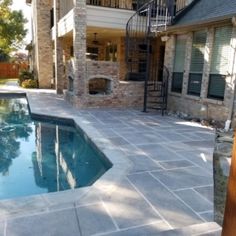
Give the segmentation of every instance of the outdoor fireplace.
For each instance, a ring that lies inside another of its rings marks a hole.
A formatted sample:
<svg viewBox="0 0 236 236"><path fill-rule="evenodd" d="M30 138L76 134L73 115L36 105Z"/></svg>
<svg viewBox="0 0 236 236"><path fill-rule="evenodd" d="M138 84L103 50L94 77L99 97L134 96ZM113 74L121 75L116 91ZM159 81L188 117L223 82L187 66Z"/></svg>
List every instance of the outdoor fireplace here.
<svg viewBox="0 0 236 236"><path fill-rule="evenodd" d="M91 78L89 81L89 94L92 95L108 95L112 93L112 83L111 79L107 78L98 77L94 78Z"/></svg>

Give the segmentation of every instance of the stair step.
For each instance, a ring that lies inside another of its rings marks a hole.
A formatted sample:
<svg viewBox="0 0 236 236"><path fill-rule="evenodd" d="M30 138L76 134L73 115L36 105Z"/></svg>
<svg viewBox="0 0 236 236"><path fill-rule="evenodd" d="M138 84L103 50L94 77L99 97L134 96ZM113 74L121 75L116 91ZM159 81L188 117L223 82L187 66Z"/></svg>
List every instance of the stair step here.
<svg viewBox="0 0 236 236"><path fill-rule="evenodd" d="M198 224L176 229L164 231L159 233L158 236L220 236L221 234L221 228L217 223L213 222L208 222L206 223Z"/></svg>
<svg viewBox="0 0 236 236"><path fill-rule="evenodd" d="M160 107L162 106L158 107L149 107L148 105L147 109L156 110L166 110L166 107Z"/></svg>
<svg viewBox="0 0 236 236"><path fill-rule="evenodd" d="M157 94L153 95L154 94L148 94L148 98L162 98L165 97Z"/></svg>
<svg viewBox="0 0 236 236"><path fill-rule="evenodd" d="M148 90L148 92L162 92L160 90L154 89L150 89L152 90Z"/></svg>
<svg viewBox="0 0 236 236"><path fill-rule="evenodd" d="M148 101L149 104L163 104L164 106L163 101Z"/></svg>

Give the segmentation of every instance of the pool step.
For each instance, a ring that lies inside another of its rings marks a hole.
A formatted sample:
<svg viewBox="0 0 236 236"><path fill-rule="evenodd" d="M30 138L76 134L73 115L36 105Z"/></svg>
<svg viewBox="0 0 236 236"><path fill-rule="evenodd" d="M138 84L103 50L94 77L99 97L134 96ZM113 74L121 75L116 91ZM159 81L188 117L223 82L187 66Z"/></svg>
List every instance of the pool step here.
<svg viewBox="0 0 236 236"><path fill-rule="evenodd" d="M159 233L158 236L221 236L221 232L222 230L220 226L217 223L213 222L208 222L206 223L198 224L176 229L164 231Z"/></svg>

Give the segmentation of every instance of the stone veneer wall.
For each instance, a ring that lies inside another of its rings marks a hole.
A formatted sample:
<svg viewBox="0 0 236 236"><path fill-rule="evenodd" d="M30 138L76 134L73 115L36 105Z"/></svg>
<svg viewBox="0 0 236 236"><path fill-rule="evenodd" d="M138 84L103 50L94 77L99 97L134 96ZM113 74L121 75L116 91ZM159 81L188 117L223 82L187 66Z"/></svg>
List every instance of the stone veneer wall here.
<svg viewBox="0 0 236 236"><path fill-rule="evenodd" d="M175 112L177 111L181 112L186 113L194 117L204 119L212 119L222 121L226 121L229 111L231 101L234 91L232 90L234 82L231 77L232 76L227 76L226 80L226 84L225 95L224 101L220 101L212 99L208 99L207 96L208 85L210 68L211 54L213 45L214 35L214 27L207 27L207 38L205 54L204 56L206 60L203 70L203 74L202 83L201 93L200 97L192 96L187 94L188 83L188 79L190 68L191 57L192 43L193 33L191 32L185 33L187 36L186 52L185 59L185 64L183 82L182 94L171 92L171 84L173 69L176 35L171 35L170 39L166 42L165 63L170 73L168 103L168 109ZM236 26L233 29L233 36L232 41L236 41ZM236 121L236 113L234 113L234 118ZM233 60L233 54L232 56L232 62ZM236 111L236 105L234 110Z"/></svg>
<svg viewBox="0 0 236 236"><path fill-rule="evenodd" d="M221 131L217 131L216 134L215 145L213 157L213 166L214 188L214 221L221 225L223 224L224 213L226 200L228 179L229 177L231 159L233 146L234 137L234 133L231 131L227 132Z"/></svg>
<svg viewBox="0 0 236 236"><path fill-rule="evenodd" d="M34 71L39 81L39 88L51 88L51 82L53 78L53 50L51 38L50 15L51 1L47 0L32 0L33 26L33 33L34 67Z"/></svg>

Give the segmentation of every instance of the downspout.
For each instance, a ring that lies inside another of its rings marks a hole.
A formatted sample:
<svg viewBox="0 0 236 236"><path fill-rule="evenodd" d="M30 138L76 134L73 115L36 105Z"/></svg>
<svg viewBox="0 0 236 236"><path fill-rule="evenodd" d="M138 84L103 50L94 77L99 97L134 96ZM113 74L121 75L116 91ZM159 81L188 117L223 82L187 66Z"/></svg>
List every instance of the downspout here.
<svg viewBox="0 0 236 236"><path fill-rule="evenodd" d="M227 119L225 123L225 131L229 131L229 130L231 126L232 120L234 109L234 103L236 96L236 75L235 71L236 55L236 42L233 43L234 54L233 59L233 63L231 75L231 81L233 81L233 93L230 102L229 107L229 111ZM232 19L233 26L236 27L236 23L235 18L234 16ZM236 38L233 39L236 41ZM235 32L235 28L233 31Z"/></svg>

